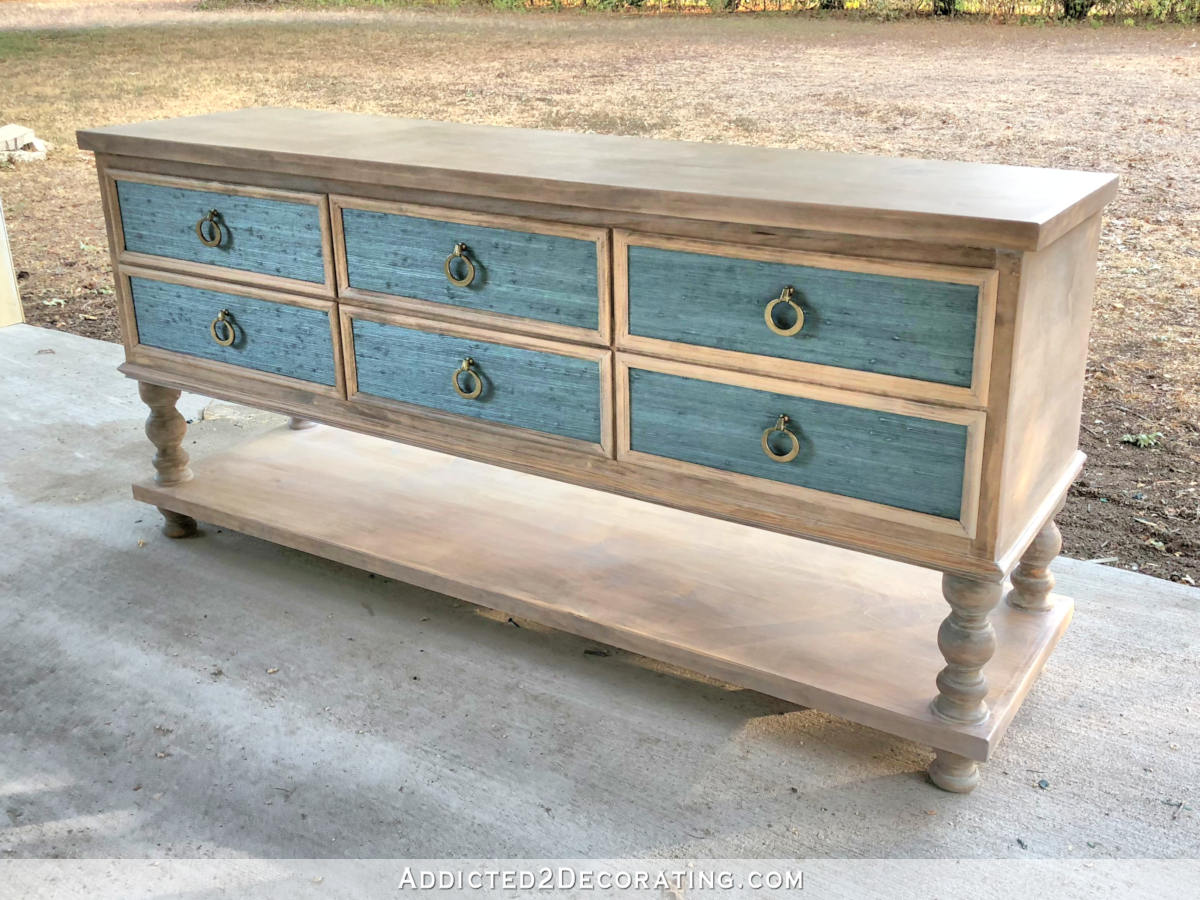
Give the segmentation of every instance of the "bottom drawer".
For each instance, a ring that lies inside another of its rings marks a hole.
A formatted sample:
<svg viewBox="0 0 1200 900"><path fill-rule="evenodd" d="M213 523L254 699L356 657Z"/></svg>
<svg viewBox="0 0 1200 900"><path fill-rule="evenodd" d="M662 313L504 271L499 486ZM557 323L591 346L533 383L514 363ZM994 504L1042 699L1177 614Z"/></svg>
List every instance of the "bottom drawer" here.
<svg viewBox="0 0 1200 900"><path fill-rule="evenodd" d="M628 371L629 397L628 450L773 482L778 482L958 521L963 515L964 474L967 466L968 424L937 420L644 369L632 366ZM779 424L780 415L788 417L783 431L766 432ZM976 413L949 411L950 415L969 417Z"/></svg>
<svg viewBox="0 0 1200 900"><path fill-rule="evenodd" d="M522 346L488 340L473 329L343 308L343 326L352 337L356 388L351 384L351 396L381 398L490 422L598 444L603 442L605 397L603 386L609 371L609 351L515 338Z"/></svg>
<svg viewBox="0 0 1200 900"><path fill-rule="evenodd" d="M207 285L162 280L145 274L126 274L139 344L331 387L337 385L340 365L335 354L333 304L326 301L291 298L259 291L255 296L215 289Z"/></svg>

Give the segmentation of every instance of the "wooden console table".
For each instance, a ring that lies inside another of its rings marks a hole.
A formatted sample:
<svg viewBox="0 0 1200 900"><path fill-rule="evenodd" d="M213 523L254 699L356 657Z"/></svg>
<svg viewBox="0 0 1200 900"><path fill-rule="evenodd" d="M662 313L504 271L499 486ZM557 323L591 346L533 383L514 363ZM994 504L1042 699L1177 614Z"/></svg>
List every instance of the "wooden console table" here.
<svg viewBox="0 0 1200 900"><path fill-rule="evenodd" d="M1112 175L542 132L267 108L82 131L78 143L96 153L130 376L140 382L157 474L133 495L162 509L169 537L191 535L199 518L617 645L934 746L931 780L946 790L969 792L1071 617L1072 601L1053 595L1048 565L1061 546L1053 518L1083 461L1077 443L1100 213L1117 188ZM190 467L176 401L182 388L291 415L292 426Z"/></svg>

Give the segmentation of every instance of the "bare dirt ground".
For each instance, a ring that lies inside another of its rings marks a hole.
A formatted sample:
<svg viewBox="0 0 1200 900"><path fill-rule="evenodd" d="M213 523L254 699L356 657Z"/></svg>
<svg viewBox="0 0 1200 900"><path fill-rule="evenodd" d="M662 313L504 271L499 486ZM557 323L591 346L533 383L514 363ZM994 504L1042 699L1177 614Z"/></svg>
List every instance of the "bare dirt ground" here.
<svg viewBox="0 0 1200 900"><path fill-rule="evenodd" d="M1200 579L1200 147L1194 125L1200 106L1200 28L999 27L977 22L910 21L882 23L789 16L687 17L420 11L195 10L174 0L88 4L0 2L0 120L24 123L57 145L46 162L0 171L0 184L30 322L112 340L117 336L102 218L91 158L72 146L75 128L257 105L293 105L484 123L696 140L1113 171L1123 177L1119 198L1108 210L1103 234L1081 443L1091 459L1062 516L1066 553L1189 583ZM1155 446L1137 448L1123 436L1151 436Z"/></svg>

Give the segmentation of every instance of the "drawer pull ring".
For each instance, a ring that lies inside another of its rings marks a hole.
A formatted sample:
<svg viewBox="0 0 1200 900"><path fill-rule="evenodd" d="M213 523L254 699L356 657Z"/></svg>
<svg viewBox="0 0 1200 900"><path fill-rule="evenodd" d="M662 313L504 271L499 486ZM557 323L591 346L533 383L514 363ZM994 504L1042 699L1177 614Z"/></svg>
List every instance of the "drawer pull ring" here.
<svg viewBox="0 0 1200 900"><path fill-rule="evenodd" d="M468 249L466 243L455 243L452 253L445 259L444 270L447 279L453 284L460 287L465 287L471 284L476 274L476 267L467 254ZM461 262L465 268L465 274L462 278L455 276L453 267L456 260Z"/></svg>
<svg viewBox="0 0 1200 900"><path fill-rule="evenodd" d="M800 447L800 443L796 434L788 428L789 416L780 414L775 425L763 431L761 442L764 453L774 461L782 463L790 462L797 457ZM770 443L771 436L777 433L786 435L790 441L790 448L786 453L780 454L773 449Z"/></svg>
<svg viewBox="0 0 1200 900"><path fill-rule="evenodd" d="M791 336L800 332L803 327L805 319L804 311L795 300L795 289L789 285L784 288L779 296L770 302L767 306L764 313L765 322L771 331L782 336ZM791 307L795 314L795 323L790 327L785 329L776 322L774 315L775 307L780 304L785 304Z"/></svg>
<svg viewBox="0 0 1200 900"><path fill-rule="evenodd" d="M231 346L237 338L237 332L230 311L222 309L210 325L210 334L213 340L220 346ZM219 333L218 326L223 326L224 336Z"/></svg>
<svg viewBox="0 0 1200 900"><path fill-rule="evenodd" d="M198 220L195 226L196 233L201 242L208 247L218 247L222 242L224 235L218 219L220 215L216 209L211 209L207 215ZM211 236L206 236L204 225L208 225Z"/></svg>
<svg viewBox="0 0 1200 900"><path fill-rule="evenodd" d="M457 394L465 399L475 399L481 395L483 388L483 382L479 373L473 369L474 360L468 357L463 360L459 368L453 373L452 380L453 387ZM463 390L461 379L465 376L470 376L474 381L474 388L469 391Z"/></svg>

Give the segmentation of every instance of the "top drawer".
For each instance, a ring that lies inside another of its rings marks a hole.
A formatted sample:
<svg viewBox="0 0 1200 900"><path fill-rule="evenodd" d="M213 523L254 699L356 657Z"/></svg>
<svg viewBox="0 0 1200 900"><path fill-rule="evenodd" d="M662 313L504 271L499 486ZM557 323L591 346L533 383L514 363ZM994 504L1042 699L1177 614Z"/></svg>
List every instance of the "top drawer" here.
<svg viewBox="0 0 1200 900"><path fill-rule="evenodd" d="M775 376L782 376L898 395L984 406L996 277L994 270L840 257L618 232L615 240L618 343L624 348Z"/></svg>
<svg viewBox="0 0 1200 900"><path fill-rule="evenodd" d="M602 344L609 340L610 301L608 233L606 229L367 200L332 197L340 295L371 305L402 310L475 325L487 322L512 330Z"/></svg>
<svg viewBox="0 0 1200 900"><path fill-rule="evenodd" d="M114 206L115 229L124 261L162 267L164 259L181 262L178 269L221 278L326 295L332 295L332 263L329 251L327 202L323 196L110 171L116 202Z"/></svg>

